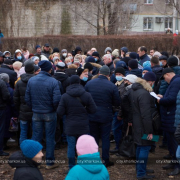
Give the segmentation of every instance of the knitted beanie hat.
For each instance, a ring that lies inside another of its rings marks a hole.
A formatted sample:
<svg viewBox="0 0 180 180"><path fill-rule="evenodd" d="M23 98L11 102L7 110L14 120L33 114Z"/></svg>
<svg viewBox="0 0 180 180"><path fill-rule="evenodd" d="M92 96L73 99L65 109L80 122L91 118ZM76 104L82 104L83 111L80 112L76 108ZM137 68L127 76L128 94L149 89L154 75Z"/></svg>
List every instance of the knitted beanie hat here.
<svg viewBox="0 0 180 180"><path fill-rule="evenodd" d="M27 139L28 140L24 140L20 145L20 147L24 156L31 159L34 157L42 150L43 146L38 142L33 140Z"/></svg>

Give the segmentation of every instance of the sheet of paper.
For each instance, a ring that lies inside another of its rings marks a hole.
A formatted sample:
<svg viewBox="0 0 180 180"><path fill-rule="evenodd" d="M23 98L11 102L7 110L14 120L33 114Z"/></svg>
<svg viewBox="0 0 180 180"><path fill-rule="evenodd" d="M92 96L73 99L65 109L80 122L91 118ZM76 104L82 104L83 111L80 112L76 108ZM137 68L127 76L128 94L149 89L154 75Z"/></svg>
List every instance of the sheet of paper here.
<svg viewBox="0 0 180 180"><path fill-rule="evenodd" d="M159 97L158 97L156 93L152 92L150 92L150 95L159 100L161 98Z"/></svg>

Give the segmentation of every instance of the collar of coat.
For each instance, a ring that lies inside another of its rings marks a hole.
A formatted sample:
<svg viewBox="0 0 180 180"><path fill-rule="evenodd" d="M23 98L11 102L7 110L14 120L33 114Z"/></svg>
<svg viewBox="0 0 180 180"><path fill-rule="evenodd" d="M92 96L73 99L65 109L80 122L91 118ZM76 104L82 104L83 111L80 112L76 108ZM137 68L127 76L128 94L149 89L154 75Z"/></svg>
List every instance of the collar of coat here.
<svg viewBox="0 0 180 180"><path fill-rule="evenodd" d="M114 84L117 86L119 86L125 81L123 80L119 81L118 81Z"/></svg>
<svg viewBox="0 0 180 180"><path fill-rule="evenodd" d="M49 76L51 76L48 72L42 71L40 71L39 74L43 74Z"/></svg>
<svg viewBox="0 0 180 180"><path fill-rule="evenodd" d="M145 80L141 78L137 78L136 83L138 83L142 85L144 89L148 91L148 92L152 92L153 90L149 83Z"/></svg>
<svg viewBox="0 0 180 180"><path fill-rule="evenodd" d="M102 66L96 63L90 63L91 65L100 69Z"/></svg>

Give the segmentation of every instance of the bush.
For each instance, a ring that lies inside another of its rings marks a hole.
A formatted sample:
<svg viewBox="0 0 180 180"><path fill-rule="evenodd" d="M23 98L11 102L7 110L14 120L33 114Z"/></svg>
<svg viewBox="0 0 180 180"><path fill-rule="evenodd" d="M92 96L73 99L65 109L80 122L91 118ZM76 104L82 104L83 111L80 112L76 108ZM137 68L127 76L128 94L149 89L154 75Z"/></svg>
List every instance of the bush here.
<svg viewBox="0 0 180 180"><path fill-rule="evenodd" d="M40 37L33 37L3 38L3 51L8 50L14 54L15 50L23 47L27 47L27 48L30 52L35 53L35 46L38 44L42 46L46 43L49 43L52 48L57 47L61 50L62 49L67 49L70 53L77 46L81 47L83 51L86 51L92 48L92 47L96 47L101 56L104 55L104 51L106 47L110 47L113 49L119 49L124 46L128 47L129 51L132 52L137 52L138 47L143 46L147 46L145 47L149 50L148 51L152 48L156 47L160 52L162 51L166 51L171 52L173 48L173 36L171 35L150 35L122 36L85 36L79 35L81 36L66 35L54 36L46 35L48 36ZM180 40L179 36L178 38L178 42Z"/></svg>

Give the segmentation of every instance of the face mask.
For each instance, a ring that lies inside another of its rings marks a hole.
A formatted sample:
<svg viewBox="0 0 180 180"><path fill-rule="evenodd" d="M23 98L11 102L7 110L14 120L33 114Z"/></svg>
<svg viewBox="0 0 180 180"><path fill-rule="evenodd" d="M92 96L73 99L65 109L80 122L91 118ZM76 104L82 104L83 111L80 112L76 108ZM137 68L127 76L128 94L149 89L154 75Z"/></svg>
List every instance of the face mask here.
<svg viewBox="0 0 180 180"><path fill-rule="evenodd" d="M154 87L154 83L152 86L152 90Z"/></svg>
<svg viewBox="0 0 180 180"><path fill-rule="evenodd" d="M67 53L63 53L63 57L66 57L67 55Z"/></svg>
<svg viewBox="0 0 180 180"><path fill-rule="evenodd" d="M161 68L163 65L161 61L160 64Z"/></svg>
<svg viewBox="0 0 180 180"><path fill-rule="evenodd" d="M83 77L83 79L82 80L86 82L88 79L87 77Z"/></svg>
<svg viewBox="0 0 180 180"><path fill-rule="evenodd" d="M73 63L70 62L68 63L67 64L67 65L71 65Z"/></svg>
<svg viewBox="0 0 180 180"><path fill-rule="evenodd" d="M17 59L20 60L22 59L22 56L17 56Z"/></svg>
<svg viewBox="0 0 180 180"><path fill-rule="evenodd" d="M116 76L116 80L119 81L121 81L122 80L122 76Z"/></svg>
<svg viewBox="0 0 180 180"><path fill-rule="evenodd" d="M144 78L144 75L146 74L142 74L142 78Z"/></svg>
<svg viewBox="0 0 180 180"><path fill-rule="evenodd" d="M98 60L96 57L95 59L96 63Z"/></svg>

